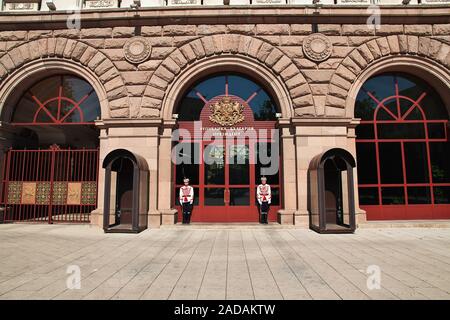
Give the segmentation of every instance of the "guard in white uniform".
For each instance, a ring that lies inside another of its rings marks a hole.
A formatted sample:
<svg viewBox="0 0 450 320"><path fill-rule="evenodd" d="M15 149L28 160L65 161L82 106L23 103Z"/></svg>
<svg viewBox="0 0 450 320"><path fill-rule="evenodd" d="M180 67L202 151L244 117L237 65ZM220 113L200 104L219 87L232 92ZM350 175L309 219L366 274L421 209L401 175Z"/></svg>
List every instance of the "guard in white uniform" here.
<svg viewBox="0 0 450 320"><path fill-rule="evenodd" d="M269 209L271 202L271 190L270 185L267 184L267 178L265 177L261 177L261 183L257 188L257 200L259 204L260 208L260 223L264 224L268 224L268 215Z"/></svg>
<svg viewBox="0 0 450 320"><path fill-rule="evenodd" d="M180 205L182 206L183 216L183 224L188 224L190 223L191 215L193 207L194 193L194 189L193 187L189 185L189 180L190 179L186 178L183 180L185 185L180 188L179 197Z"/></svg>

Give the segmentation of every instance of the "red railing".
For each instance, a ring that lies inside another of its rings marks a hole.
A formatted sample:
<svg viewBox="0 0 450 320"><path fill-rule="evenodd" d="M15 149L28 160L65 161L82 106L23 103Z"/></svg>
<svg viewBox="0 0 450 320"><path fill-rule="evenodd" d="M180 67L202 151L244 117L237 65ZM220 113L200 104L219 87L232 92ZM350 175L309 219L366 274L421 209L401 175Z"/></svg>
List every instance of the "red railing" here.
<svg viewBox="0 0 450 320"><path fill-rule="evenodd" d="M78 223L89 222L90 212L97 208L98 169L99 153L98 149L61 149L56 145L47 150L8 150L4 159L1 201L3 218L3 222L45 222L49 223L60 222L71 222Z"/></svg>

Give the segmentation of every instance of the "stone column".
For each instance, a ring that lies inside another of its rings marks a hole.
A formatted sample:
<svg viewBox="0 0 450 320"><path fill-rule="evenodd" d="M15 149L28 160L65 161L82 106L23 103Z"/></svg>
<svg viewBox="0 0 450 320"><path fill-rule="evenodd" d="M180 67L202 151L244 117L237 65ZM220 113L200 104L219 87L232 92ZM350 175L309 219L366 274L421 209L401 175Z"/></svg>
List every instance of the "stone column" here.
<svg viewBox="0 0 450 320"><path fill-rule="evenodd" d="M366 222L366 211L362 210L359 205L359 200L358 177L357 170L355 167L353 173L354 178L355 208L355 216L356 214L355 221L356 225ZM352 154L355 160L357 160L356 145L356 134L355 130L356 126L361 122L353 119L348 128L347 150Z"/></svg>
<svg viewBox="0 0 450 320"><path fill-rule="evenodd" d="M103 161L108 153L107 142L107 129L102 125L104 125L102 121L96 121L96 126L100 127L99 146L99 157L98 178L97 203L97 208L91 212L90 217L90 223L99 227L103 228L104 199L105 177L105 171L102 167Z"/></svg>
<svg viewBox="0 0 450 320"><path fill-rule="evenodd" d="M172 142L172 131L175 126L175 120L165 120L160 133L159 141L158 172L158 210L161 215L161 224L166 225L175 224L177 220L177 210L172 207L173 182L172 179L172 162L171 158Z"/></svg>
<svg viewBox="0 0 450 320"><path fill-rule="evenodd" d="M295 214L295 225L305 228L309 228L308 194L308 170L310 161L314 156L322 151L322 147L320 144L310 143L310 138L318 135L320 131L321 127L303 126L297 125L295 128L295 143L296 165L296 172L297 186L296 195L298 204L296 213Z"/></svg>
<svg viewBox="0 0 450 320"><path fill-rule="evenodd" d="M296 192L296 163L294 137L289 119L279 119L280 141L281 145L280 152L281 156L282 184L282 191L283 209L278 211L278 222L281 224L286 224L290 225L294 224L294 217L297 206L297 200L295 196Z"/></svg>

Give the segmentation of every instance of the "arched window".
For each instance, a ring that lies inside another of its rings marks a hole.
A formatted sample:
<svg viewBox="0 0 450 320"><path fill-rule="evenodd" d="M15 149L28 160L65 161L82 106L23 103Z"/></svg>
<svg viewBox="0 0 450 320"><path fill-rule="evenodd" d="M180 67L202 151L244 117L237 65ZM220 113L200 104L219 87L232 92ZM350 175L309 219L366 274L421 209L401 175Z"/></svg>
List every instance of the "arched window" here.
<svg viewBox="0 0 450 320"><path fill-rule="evenodd" d="M15 109L12 119L12 123L16 125L55 125L78 124L93 124L94 120L100 117L100 107L99 100L95 91L91 85L86 81L71 75L59 75L50 77L40 81L27 90L18 103Z"/></svg>
<svg viewBox="0 0 450 320"><path fill-rule="evenodd" d="M178 121L195 121L199 120L201 111L205 104L211 99L217 96L224 95L233 95L241 98L249 105L253 112L255 120L267 120L272 121L276 120L276 106L269 94L265 91L261 85L246 77L238 74L219 74L200 81L190 88L180 102L178 110Z"/></svg>
<svg viewBox="0 0 450 320"><path fill-rule="evenodd" d="M367 210L369 219L413 219L450 217L450 206L443 206L450 204L450 146L448 134L448 115L445 105L435 90L425 82L413 76L403 73L386 73L371 78L363 85L356 99L355 118L361 118L361 124L356 128L358 171L360 205Z"/></svg>

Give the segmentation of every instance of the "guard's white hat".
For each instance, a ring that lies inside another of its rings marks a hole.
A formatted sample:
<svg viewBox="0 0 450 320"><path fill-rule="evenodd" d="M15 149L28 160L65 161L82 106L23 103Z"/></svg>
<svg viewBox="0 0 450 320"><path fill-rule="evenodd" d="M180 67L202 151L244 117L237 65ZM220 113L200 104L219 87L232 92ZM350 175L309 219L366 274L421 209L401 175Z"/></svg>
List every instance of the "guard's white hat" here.
<svg viewBox="0 0 450 320"><path fill-rule="evenodd" d="M264 175L262 178L261 176L261 181L267 181L267 179Z"/></svg>
<svg viewBox="0 0 450 320"><path fill-rule="evenodd" d="M184 183L188 182L187 183L189 182L189 178L184 178L183 182L184 180Z"/></svg>

